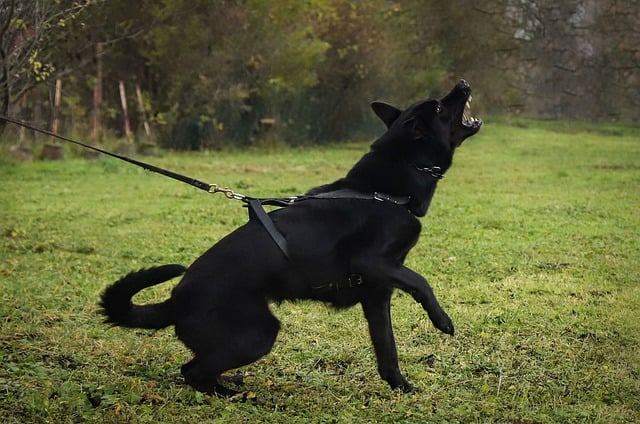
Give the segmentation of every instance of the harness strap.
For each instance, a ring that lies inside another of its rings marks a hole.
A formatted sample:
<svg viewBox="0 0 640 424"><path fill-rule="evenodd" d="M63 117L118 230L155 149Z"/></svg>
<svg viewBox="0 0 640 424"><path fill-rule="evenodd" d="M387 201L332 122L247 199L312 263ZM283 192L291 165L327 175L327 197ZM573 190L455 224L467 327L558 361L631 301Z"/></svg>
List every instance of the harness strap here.
<svg viewBox="0 0 640 424"><path fill-rule="evenodd" d="M303 197L306 199L349 199L370 200L374 200L384 202L389 202L398 205L406 206L411 200L410 196L396 196L378 192L370 193L366 193L352 189L341 189L339 190Z"/></svg>
<svg viewBox="0 0 640 424"><path fill-rule="evenodd" d="M355 287L362 285L364 282L362 276L358 274L352 274L345 280L338 281L321 284L312 284L311 287L312 290L319 293L333 290L338 291Z"/></svg>
<svg viewBox="0 0 640 424"><path fill-rule="evenodd" d="M250 198L245 198L245 202L247 203L249 210L249 215L250 219L257 219L262 225L276 244L287 258L290 260L289 252L287 242L285 238L279 230L275 226L272 220L265 211L262 205L262 199Z"/></svg>
<svg viewBox="0 0 640 424"><path fill-rule="evenodd" d="M286 207L302 201L313 199L342 199L373 200L383 202L389 202L394 204L404 206L410 202L410 196L394 196L383 193L365 193L351 189L342 189L334 191L314 195L282 198L253 198L245 196L237 199L244 201L248 206L250 220L257 219L286 257L291 260L286 239L277 228L270 217L264 209L263 205ZM319 289L326 287L332 288L334 283L328 283L327 285L319 286ZM335 283L336 290L340 289L340 283ZM351 287L351 277L349 277L349 287Z"/></svg>
<svg viewBox="0 0 640 424"><path fill-rule="evenodd" d="M248 205L250 220L257 219L288 260L292 260L289 254L288 244L282 233L278 230L270 217L263 208L263 202L275 199L244 198L244 202ZM319 293L335 290L336 292L342 290L362 285L364 282L361 275L356 274L352 274L345 280L319 284L311 284L312 291ZM264 203L268 205L273 203ZM293 203L287 203L288 206ZM279 204L275 206L283 206Z"/></svg>

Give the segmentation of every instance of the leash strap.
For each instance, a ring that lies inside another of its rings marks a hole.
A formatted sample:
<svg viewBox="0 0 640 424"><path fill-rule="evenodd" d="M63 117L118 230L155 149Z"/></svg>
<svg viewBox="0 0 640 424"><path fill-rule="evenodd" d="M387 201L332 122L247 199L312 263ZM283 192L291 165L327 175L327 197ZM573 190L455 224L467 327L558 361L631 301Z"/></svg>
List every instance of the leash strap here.
<svg viewBox="0 0 640 424"><path fill-rule="evenodd" d="M4 115L0 114L0 119L34 131L65 141L78 145L83 147L121 160L143 168L148 171L154 172L191 185L202 190L212 193L223 192L228 199L240 200L248 205L250 219L258 219L265 229L287 258L289 258L288 250L286 240L283 235L279 232L272 221L263 208L262 204L267 204L277 206L286 206L292 203L296 198L284 198L262 199L252 198L236 193L230 189L225 187L220 187L216 184L210 184L191 177L187 176L140 161L95 147L35 126L28 122L8 117Z"/></svg>
<svg viewBox="0 0 640 424"><path fill-rule="evenodd" d="M98 152L127 162L138 166L148 171L154 172L191 185L202 190L213 193L218 192L224 192L227 197L234 198L239 195L224 188L219 188L216 184L211 184L161 168L127 157L98 148L72 139L35 126L26 121L16 119L0 114L0 119L37 132L93 150Z"/></svg>

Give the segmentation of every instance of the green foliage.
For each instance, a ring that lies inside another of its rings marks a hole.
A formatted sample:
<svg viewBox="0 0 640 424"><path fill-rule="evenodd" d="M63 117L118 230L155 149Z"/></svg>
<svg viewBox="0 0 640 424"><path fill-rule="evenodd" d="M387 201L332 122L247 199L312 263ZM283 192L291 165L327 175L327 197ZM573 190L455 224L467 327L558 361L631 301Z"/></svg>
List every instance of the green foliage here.
<svg viewBox="0 0 640 424"><path fill-rule="evenodd" d="M285 303L272 307L284 326L272 353L240 371L245 378L244 394L226 401L201 394L184 385L178 369L190 356L169 330L154 332L108 328L100 322L96 302L103 287L128 271L160 263L187 263L248 218L239 204L113 160L21 163L0 162L0 318L0 420L4 422L284 422L496 422L529 423L582 422L639 422L640 327L636 312L640 307L639 190L640 132L633 127L486 117L485 129L459 149L454 165L440 185L429 213L423 220L423 236L407 259L410 266L428 278L456 325L456 337L445 336L433 328L423 310L407 294L394 295L392 310L401 366L420 392L411 396L392 392L378 377L361 310L333 311L317 303ZM257 196L288 196L342 176L367 147L365 142L330 147L170 154L152 159L155 164ZM171 283L142 293L136 301L154 301L168 296Z"/></svg>
<svg viewBox="0 0 640 424"><path fill-rule="evenodd" d="M63 133L85 132L93 115L94 83L102 80L103 93L100 117L107 133L121 133L123 122L118 85L122 80L128 88L131 127L142 129L141 115L131 107L133 86L141 87L147 100L145 110L159 143L183 151L270 143L276 140L292 145L333 142L371 135L377 128L366 105L375 100L387 100L403 105L422 97L443 95L459 78L467 78L475 88L474 96L488 111L546 117L583 118L591 120L638 120L637 47L640 41L633 0L574 1L570 2L492 0L474 4L461 0L350 1L344 0L207 0L73 1L5 0L0 19L0 75L0 111L12 112L28 120L50 121L54 79L63 78L63 96L79 98L72 113L63 109L61 119ZM94 78L98 62L103 65L102 78ZM104 48L97 60L96 44Z"/></svg>
<svg viewBox="0 0 640 424"><path fill-rule="evenodd" d="M296 94L305 89L316 85L318 81L316 70L318 64L324 60L324 53L329 47L328 43L317 37L310 16L317 12L317 2L289 0L276 3L263 0L248 1L247 7L248 23L248 32L256 34L262 34L258 54L254 59L253 65L261 70L259 94L265 97L278 94L283 91Z"/></svg>
<svg viewBox="0 0 640 424"><path fill-rule="evenodd" d="M210 2L203 0L146 0L135 3L116 1L87 3L87 15L81 28L67 27L73 16L60 13L71 36L60 50L47 49L53 61L44 64L34 52L27 65L36 70L39 82L52 78L54 74L65 73L63 96L80 96L82 103L74 102L74 111L62 110L78 132L89 126L72 115L89 116L96 79L87 75L94 75L95 49L84 40L103 43L103 92L102 116L108 128L121 127L118 81L141 84L148 100L147 110L162 145L182 150L217 148L230 144L244 146L270 139L278 139L296 145L314 141L326 142L347 139L355 134L369 134L374 127L368 105L372 100L384 98L407 102L425 94L427 88L437 91L445 76L437 46L415 41L416 20L410 9L386 1L350 2L339 0L272 1L264 0ZM276 123L267 129L259 125L264 117ZM85 64L73 73L67 63ZM136 113L129 113L135 128L139 118Z"/></svg>
<svg viewBox="0 0 640 424"><path fill-rule="evenodd" d="M152 5L152 15L163 24L155 25L146 36L147 48L144 54L161 75L166 87L164 94L156 97L155 109L163 110L162 123L171 131L187 126L202 125L195 148L215 146L225 140L250 141L259 118L278 116L281 106L317 83L316 67L324 58L327 43L315 36L311 20L313 2L290 1L277 3L257 0L244 3L227 2L211 8L210 2L187 2L175 1ZM175 134L168 134L167 143L175 143ZM182 48L176 49L175 39L181 40Z"/></svg>

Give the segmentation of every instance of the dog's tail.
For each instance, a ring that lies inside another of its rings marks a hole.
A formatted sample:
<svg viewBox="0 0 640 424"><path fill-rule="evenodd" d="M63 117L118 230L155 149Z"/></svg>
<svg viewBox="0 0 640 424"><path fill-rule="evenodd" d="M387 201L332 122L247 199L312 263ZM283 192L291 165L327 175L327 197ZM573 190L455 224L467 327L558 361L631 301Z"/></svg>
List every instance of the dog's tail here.
<svg viewBox="0 0 640 424"><path fill-rule="evenodd" d="M105 317L105 322L118 326L134 328L157 329L163 328L173 324L173 314L171 310L171 305L169 300L159 303L144 305L134 305L131 300L134 295L144 289L164 282L183 274L187 269L181 265L174 264L155 267L130 273L105 289L101 296L101 300L99 304L102 308L101 312Z"/></svg>

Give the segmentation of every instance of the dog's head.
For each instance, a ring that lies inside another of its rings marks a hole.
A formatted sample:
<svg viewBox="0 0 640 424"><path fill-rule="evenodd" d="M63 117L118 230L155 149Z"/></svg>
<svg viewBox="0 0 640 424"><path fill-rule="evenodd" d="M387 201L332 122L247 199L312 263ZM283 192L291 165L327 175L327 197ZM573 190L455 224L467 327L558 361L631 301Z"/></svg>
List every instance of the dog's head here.
<svg viewBox="0 0 640 424"><path fill-rule="evenodd" d="M450 166L453 151L462 144L465 139L477 133L482 125L482 120L470 116L471 87L467 81L461 79L448 94L440 99L429 99L418 102L403 110L382 102L373 102L372 107L377 116L384 122L388 129L387 133L371 146L375 150L403 151L412 155L416 161L426 161L425 166L439 166L443 171Z"/></svg>

